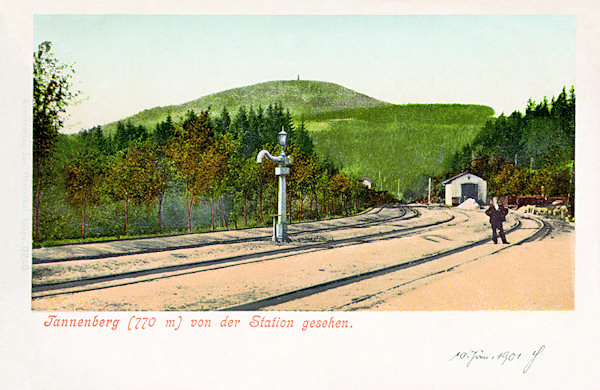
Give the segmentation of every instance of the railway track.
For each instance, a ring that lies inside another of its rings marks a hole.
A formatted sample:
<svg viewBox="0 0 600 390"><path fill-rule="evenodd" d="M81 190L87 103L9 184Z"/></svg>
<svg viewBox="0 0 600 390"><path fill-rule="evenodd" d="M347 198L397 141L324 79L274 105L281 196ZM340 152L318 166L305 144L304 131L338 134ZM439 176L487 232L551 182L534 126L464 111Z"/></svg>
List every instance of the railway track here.
<svg viewBox="0 0 600 390"><path fill-rule="evenodd" d="M259 310L315 295L327 291L369 279L379 277L390 273L413 267L461 252L490 242L490 238L486 238L471 243L420 258L370 271L349 276L302 288L254 301L228 307L220 310L225 311L255 311ZM541 220L530 218L541 224L535 233L513 245L518 245L522 243L544 238L549 232L551 228L549 224ZM361 300L368 299L390 290L389 288L384 291L371 294L358 300L354 300L346 305L340 306L336 309L340 309L348 305L357 303ZM428 277L436 275L443 272L447 272L451 269L445 269L429 275L419 277L418 280ZM505 230L507 234L521 227L520 219L515 227ZM502 247L493 253L506 249L506 247ZM408 284L418 279L416 279L402 284Z"/></svg>
<svg viewBox="0 0 600 390"><path fill-rule="evenodd" d="M526 216L522 216L522 218L532 220L536 222L540 225L538 230L528 238L524 239L521 243L530 242L543 239L552 233L553 229L551 225L546 221L542 219L538 218L530 217Z"/></svg>
<svg viewBox="0 0 600 390"><path fill-rule="evenodd" d="M362 296L344 304L333 307L332 310L348 310L348 308L355 308L363 302L375 299L382 295L390 292L410 285L416 282L420 282L447 272L449 272L463 266L483 259L491 255L504 250L511 246L535 241L542 240L552 233L553 229L551 225L547 221L537 218L523 216L520 218L535 222L538 226L534 229L534 233L526 237L507 247L502 246L498 249L480 256L476 256L467 260L456 263L446 267L442 267L432 272L425 273L416 277L410 278L397 285L392 286L379 291ZM469 248L465 248L467 251Z"/></svg>
<svg viewBox="0 0 600 390"><path fill-rule="evenodd" d="M397 238L421 232L425 229L437 226L452 221L455 217L450 216L442 220L410 227L402 227L386 232L359 235L346 238L314 243L306 243L301 246L279 246L275 248L252 253L175 265L158 267L114 274L89 277L53 283L32 283L32 291L34 299L52 295L64 294L76 292L71 289L81 288L109 282L118 282L113 284L87 288L77 291L86 291L96 288L106 288L126 284L131 284L173 276L173 273L192 272L198 272L244 264L254 261L259 262L275 260L299 254L325 250L366 243L381 240ZM421 214L416 208L404 208L401 216L385 218L381 221L390 222L411 219ZM336 229L341 231L350 227L357 228L384 223L380 221L369 221L358 224L353 224ZM324 229L320 228L304 232L304 236ZM227 240L224 244L230 244Z"/></svg>
<svg viewBox="0 0 600 390"><path fill-rule="evenodd" d="M93 260L123 256L136 255L219 245L232 245L245 243L260 242L270 239L272 235L269 228L254 229L262 232L258 235L242 238L224 239L220 238L214 239L197 239L201 235L173 236L154 238L146 238L113 242L78 244L79 247L103 247L112 245L117 247L108 249L99 249L92 253L78 254L69 253L69 249L72 245L64 247L64 257L50 258L44 255L44 249L34 250L32 260L34 265L86 260ZM288 228L288 234L293 241L307 235L323 232L333 232L348 229L366 228L377 225L420 217L420 213L417 209L398 205L388 205L378 207L366 213L351 217L331 220L290 224ZM399 214L387 217L376 217L384 210L395 209L399 210ZM350 220L350 223L344 223L344 220Z"/></svg>
<svg viewBox="0 0 600 390"><path fill-rule="evenodd" d="M332 290L414 267L465 251L490 242L490 238L486 238L471 243L420 258L371 271L321 283L250 302L221 309L223 311L257 311L299 300ZM423 274L405 281L400 284L354 298L349 302L330 308L332 310L343 310L407 285L451 271L459 267L482 259L490 255L506 249L512 246L543 239L551 233L553 229L549 223L541 219L522 215L519 220L517 225L505 231L508 233L521 228L521 218L533 221L538 225L533 234L526 237L509 246L503 246L491 252L448 267L439 269L433 272Z"/></svg>
<svg viewBox="0 0 600 390"><path fill-rule="evenodd" d="M415 236L444 226L459 225L469 220L469 215L456 209L456 216L448 213L448 217L434 222L417 224L413 226L397 226L389 231L366 234L324 242L304 243L300 246L289 246L283 245L276 248L256 253L246 254L190 263L80 279L54 283L37 284L32 286L32 299L37 299L51 296L96 290L209 271L240 266L279 260L302 254L398 238ZM466 252L489 241L489 237L419 257L378 268L295 288L258 299L218 307L213 310L263 310L295 302L347 286L351 288L356 284L417 267L417 266L443 259L462 252ZM528 229L532 231L511 246L542 239L552 232L552 226L539 218L522 216L517 218L517 222L507 233L521 229ZM362 301L375 297L400 286L392 286L334 306L332 310L345 310ZM422 214L419 210L411 207L403 210L401 215L384 217L388 223L413 219ZM337 227L338 231L346 229L350 226L376 226L381 224L381 220L368 219ZM401 283L403 285L444 272L456 267L456 265ZM310 230L310 233L328 228L322 226ZM522 220L527 222L529 227L522 228ZM384 209L374 210L379 213ZM296 237L301 238L299 232Z"/></svg>

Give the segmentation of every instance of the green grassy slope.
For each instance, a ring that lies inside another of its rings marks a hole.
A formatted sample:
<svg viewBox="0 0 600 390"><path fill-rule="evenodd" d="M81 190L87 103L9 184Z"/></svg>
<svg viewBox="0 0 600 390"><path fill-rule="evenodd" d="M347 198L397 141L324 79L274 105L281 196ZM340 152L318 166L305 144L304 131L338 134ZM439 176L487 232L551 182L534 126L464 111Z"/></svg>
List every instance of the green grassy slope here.
<svg viewBox="0 0 600 390"><path fill-rule="evenodd" d="M484 106L451 104L447 105L434 105L396 105L316 114L308 118L306 125L314 140L317 153L322 156L327 156L344 171L360 177L368 177L380 188L396 194L399 180L401 192L408 199L423 195L427 185L427 177L443 173L443 159L471 141L486 121L495 113L492 108Z"/></svg>
<svg viewBox="0 0 600 390"><path fill-rule="evenodd" d="M200 98L183 104L148 109L122 120L129 121L136 125L142 125L152 132L156 123L164 120L169 113L177 123L189 109L197 111L206 110L210 106L212 115L218 115L224 106L233 117L240 106L256 108L260 106L265 107L280 102L289 110L293 117L297 117L335 110L362 107L370 107L389 104L330 82L303 80L285 80L283 81L270 81L249 86L232 89L209 95ZM113 122L102 127L105 134L111 134L115 131L117 122Z"/></svg>

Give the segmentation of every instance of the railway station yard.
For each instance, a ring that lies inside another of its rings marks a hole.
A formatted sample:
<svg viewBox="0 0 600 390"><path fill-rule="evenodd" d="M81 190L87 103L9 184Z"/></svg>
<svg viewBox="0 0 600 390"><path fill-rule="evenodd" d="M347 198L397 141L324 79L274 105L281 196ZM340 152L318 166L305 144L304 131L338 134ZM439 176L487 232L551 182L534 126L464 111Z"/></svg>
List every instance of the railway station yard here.
<svg viewBox="0 0 600 390"><path fill-rule="evenodd" d="M188 245L179 249L139 251L133 254L119 253L87 259L34 264L32 309L37 310L95 311L114 310L224 310L279 296L281 300L248 310L304 310L319 311L342 310L398 311L415 310L572 310L574 306L574 226L568 223L548 220L547 235L528 242L521 242L539 229L539 224L524 215L511 213L505 225L509 245L494 245L490 240L491 230L482 209L465 210L420 207L386 208L351 218L290 226L293 243L280 245L269 241L269 229L210 233L197 239L204 240L202 245ZM73 254L93 249L89 246L69 249Z"/></svg>

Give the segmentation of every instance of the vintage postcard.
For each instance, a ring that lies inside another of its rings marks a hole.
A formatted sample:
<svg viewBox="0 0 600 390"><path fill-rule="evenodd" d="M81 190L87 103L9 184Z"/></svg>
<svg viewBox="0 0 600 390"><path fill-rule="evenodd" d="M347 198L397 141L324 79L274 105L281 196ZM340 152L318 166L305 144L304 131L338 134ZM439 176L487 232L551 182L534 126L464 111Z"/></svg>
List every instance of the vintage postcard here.
<svg viewBox="0 0 600 390"><path fill-rule="evenodd" d="M330 9L321 4L274 8L274 3L203 9L132 4L130 11L106 5L85 11L39 4L9 10L14 19L3 21L7 65L17 82L8 84L19 99L12 103L6 165L9 203L6 243L6 282L6 312L16 312L15 322L7 325L7 347L21 352L8 367L39 366L39 374L11 371L9 387L105 388L136 379L143 387L224 388L328 388L397 387L408 382L429 388L475 384L480 386L563 388L573 384L573 375L557 375L557 368L577 374L576 384L593 383L593 358L586 349L595 339L587 320L596 317L598 248L592 198L597 188L596 157L597 50L592 41L598 29L584 2L563 10L558 2L543 9L530 4L517 14L465 2L446 9L374 2L374 10L358 6ZM97 367L97 358L115 350L123 353ZM571 357L585 350L586 362L577 368ZM225 369L244 373L240 376L223 376Z"/></svg>
<svg viewBox="0 0 600 390"><path fill-rule="evenodd" d="M49 15L34 15L33 206L32 310L123 311L306 310L312 311L499 310L574 310L575 120L576 19L574 15L321 15ZM530 37L523 44L513 45L522 36Z"/></svg>

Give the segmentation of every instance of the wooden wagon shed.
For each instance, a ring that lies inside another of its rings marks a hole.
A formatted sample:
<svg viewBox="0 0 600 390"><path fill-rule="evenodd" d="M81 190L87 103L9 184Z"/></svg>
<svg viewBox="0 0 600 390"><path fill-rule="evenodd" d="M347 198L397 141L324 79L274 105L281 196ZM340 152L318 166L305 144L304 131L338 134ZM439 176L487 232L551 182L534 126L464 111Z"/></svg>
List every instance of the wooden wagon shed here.
<svg viewBox="0 0 600 390"><path fill-rule="evenodd" d="M463 172L442 182L445 187L445 204L449 206L456 206L468 199L472 198L480 204L485 204L487 200L487 182L481 178L467 172Z"/></svg>

